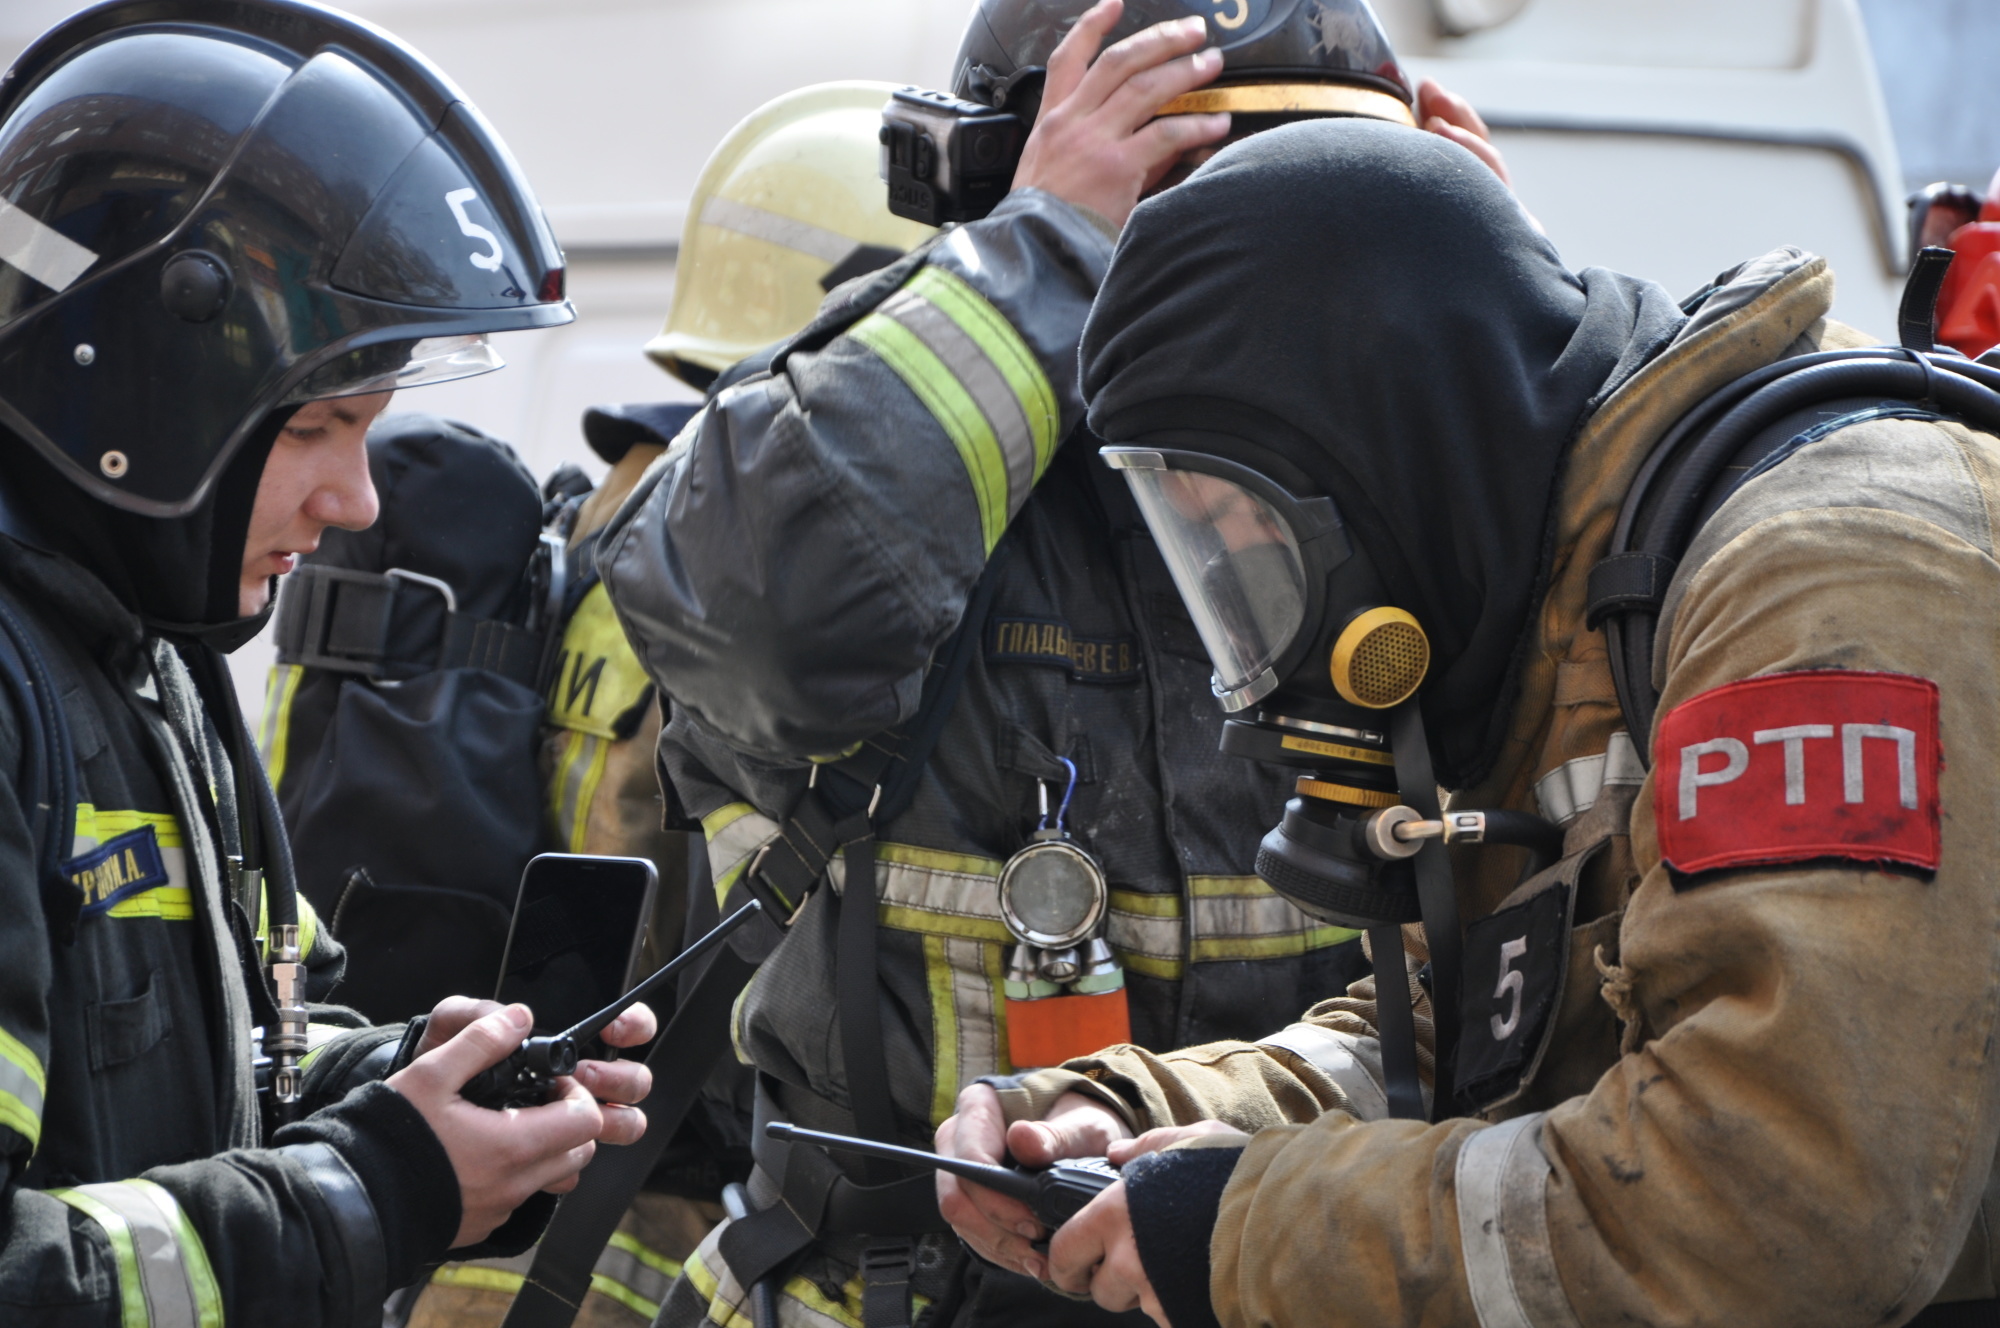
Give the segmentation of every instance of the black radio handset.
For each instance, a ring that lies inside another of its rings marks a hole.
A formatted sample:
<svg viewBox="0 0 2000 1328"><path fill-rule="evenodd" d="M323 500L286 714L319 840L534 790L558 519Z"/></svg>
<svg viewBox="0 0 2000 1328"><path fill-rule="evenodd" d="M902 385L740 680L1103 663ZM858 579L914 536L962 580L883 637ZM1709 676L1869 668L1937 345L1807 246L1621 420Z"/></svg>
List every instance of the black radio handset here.
<svg viewBox="0 0 2000 1328"><path fill-rule="evenodd" d="M1097 1195L1121 1179L1118 1169L1103 1158L1065 1159L1044 1170L1029 1171L969 1161L886 1143L798 1128L781 1121L766 1125L768 1136L787 1142L802 1143L945 1171L1023 1202L1043 1225L1052 1231L1081 1211Z"/></svg>
<svg viewBox="0 0 2000 1328"><path fill-rule="evenodd" d="M753 900L724 919L721 923L614 1002L559 1034L529 1038L506 1059L475 1076L460 1089L461 1096L478 1105L494 1109L537 1106L546 1101L551 1083L557 1077L573 1074L582 1058L582 1048L629 1008L698 958L712 950L761 909L761 904Z"/></svg>

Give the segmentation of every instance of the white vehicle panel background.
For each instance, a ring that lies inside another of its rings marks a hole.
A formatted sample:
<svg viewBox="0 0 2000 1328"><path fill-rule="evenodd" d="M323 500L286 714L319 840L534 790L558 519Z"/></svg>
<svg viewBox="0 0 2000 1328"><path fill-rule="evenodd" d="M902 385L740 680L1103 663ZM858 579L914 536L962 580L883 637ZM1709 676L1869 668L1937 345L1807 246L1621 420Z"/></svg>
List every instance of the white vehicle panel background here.
<svg viewBox="0 0 2000 1328"><path fill-rule="evenodd" d="M1837 317L1888 337L1901 278L1903 177L1858 0L1379 0L1379 13L1413 75L1434 77L1471 98L1494 125L1522 198L1573 267L1602 265L1657 279L1682 295L1725 267L1786 242L1826 254L1838 274ZM580 315L571 327L499 337L507 371L412 392L396 406L458 417L514 443L539 476L566 460L603 473L581 439L579 416L592 403L693 397L638 351L659 328L671 295L677 242L693 183L708 152L733 123L772 96L816 80L858 78L942 85L970 0L351 0L350 10L399 34L442 65L498 128L526 170L569 257L569 289ZM79 6L67 0L13 0L0 7L0 59ZM269 650L260 641L235 657L248 712L257 713Z"/></svg>

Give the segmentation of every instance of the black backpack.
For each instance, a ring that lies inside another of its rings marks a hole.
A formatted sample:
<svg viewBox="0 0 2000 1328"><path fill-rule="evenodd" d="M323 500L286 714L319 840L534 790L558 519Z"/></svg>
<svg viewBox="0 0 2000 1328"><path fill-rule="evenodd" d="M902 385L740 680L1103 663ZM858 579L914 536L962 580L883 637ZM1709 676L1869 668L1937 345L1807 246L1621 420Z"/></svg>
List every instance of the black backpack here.
<svg viewBox="0 0 2000 1328"><path fill-rule="evenodd" d="M396 415L377 424L368 440L370 471L382 505L376 525L361 533L333 529L283 584L276 622L278 658L268 690L260 743L291 839L301 888L349 952L339 998L380 1022L425 1013L446 994L488 994L498 971L520 874L530 857L551 847L537 758L545 628L561 598L561 551L543 536L543 501L533 477L508 446L468 426L424 415Z"/></svg>

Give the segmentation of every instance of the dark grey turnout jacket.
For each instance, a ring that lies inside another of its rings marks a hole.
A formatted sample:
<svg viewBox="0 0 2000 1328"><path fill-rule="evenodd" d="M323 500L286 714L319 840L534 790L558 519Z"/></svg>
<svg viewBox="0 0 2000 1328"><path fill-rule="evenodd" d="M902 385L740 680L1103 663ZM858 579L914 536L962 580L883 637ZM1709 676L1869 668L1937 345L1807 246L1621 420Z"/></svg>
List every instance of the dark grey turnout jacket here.
<svg viewBox="0 0 2000 1328"><path fill-rule="evenodd" d="M315 1029L316 1053L307 1077L309 1117L264 1141L252 1084L252 1023L268 1017L259 963L261 899L232 897L220 867L233 835L209 790L232 786L180 655L144 630L98 581L72 563L0 538L0 592L30 623L61 700L76 751L77 808L65 871L78 898L45 897L37 878L34 838L18 791L25 731L12 699L0 705L0 1323L23 1326L284 1324L287 1328L377 1322L385 1291L443 1254L460 1220L456 1181L446 1154L414 1107L380 1083L343 1093L371 1053L384 1065L400 1030ZM300 900L312 995L321 999L341 969L342 953Z"/></svg>
<svg viewBox="0 0 2000 1328"><path fill-rule="evenodd" d="M1082 424L1076 344L1112 247L1103 223L1043 193L1022 191L984 220L952 230L890 269L841 288L772 369L724 390L645 477L604 536L598 564L627 631L674 709L660 757L682 804L705 824L718 894L727 897L804 787L810 765L913 718L929 663L953 633L1003 531L1011 544L964 686L910 808L878 830L880 1001L894 1105L906 1142L925 1143L965 1082L1008 1069L1002 974L1008 935L998 907L997 876L1037 823L1037 780L1061 797L1067 756L1080 774L1068 826L1105 867L1113 893L1108 938L1126 966L1134 1040L1161 1050L1223 1036L1259 1036L1287 1023L1301 998L1338 990L1349 932L1316 925L1252 875L1257 840L1279 817L1289 781L1217 750L1220 722L1205 654L1143 524ZM769 952L738 1011L737 1041L801 1122L841 1122L849 1104L836 1026L833 915L821 890Z"/></svg>

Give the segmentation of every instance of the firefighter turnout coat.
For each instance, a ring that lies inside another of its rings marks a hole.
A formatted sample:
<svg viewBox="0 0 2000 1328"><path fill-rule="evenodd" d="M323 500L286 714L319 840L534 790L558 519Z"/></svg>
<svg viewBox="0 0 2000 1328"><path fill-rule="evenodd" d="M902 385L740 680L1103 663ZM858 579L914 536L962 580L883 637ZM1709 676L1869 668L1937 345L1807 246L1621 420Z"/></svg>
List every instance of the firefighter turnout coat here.
<svg viewBox="0 0 2000 1328"><path fill-rule="evenodd" d="M877 829L879 1003L897 1128L905 1143L924 1145L966 1082L1009 1067L999 872L1037 824L1042 784L1059 800L1073 762L1077 781L1066 824L1110 880L1109 942L1125 969L1133 1039L1156 1049L1268 1029L1296 1014L1297 993L1342 989L1355 933L1318 924L1270 891L1251 870L1261 829L1279 817L1290 780L1222 754L1206 656L1142 522L1081 424L1076 345L1114 240L1104 222L1037 190L1016 192L987 218L949 231L894 266L836 289L819 316L765 371L726 388L644 478L604 535L597 563L627 631L672 707L660 759L683 806L705 824L716 891L727 900L806 786L813 761L837 758L916 715L927 668L960 626L970 596L1003 536L1010 544L958 698L908 810ZM849 1095L836 1033L833 914L823 885L769 951L735 1013L738 1051L761 1071L780 1112L803 1123L849 1129ZM721 1286L710 1244L687 1267L704 1294Z"/></svg>
<svg viewBox="0 0 2000 1328"><path fill-rule="evenodd" d="M352 1012L318 1009L306 1077L307 1117L264 1140L253 1081L253 1025L269 1007L261 965L266 898L240 896L225 880L224 857L234 851L233 780L180 653L146 631L100 582L73 563L0 537L0 593L28 624L59 696L75 753L76 813L63 850L67 895L38 881L32 820L16 784L0 801L0 1235L0 1320L10 1325L195 1326L236 1324L345 1325L376 1321L385 1293L443 1254L459 1222L457 1181L447 1155L415 1108L383 1084L347 1085L385 1070L402 1028L358 1029ZM320 1000L341 972L343 954L299 898L309 997ZM32 737L14 701L0 707L0 770L14 781Z"/></svg>
<svg viewBox="0 0 2000 1328"><path fill-rule="evenodd" d="M1569 827L1566 859L1516 889L1500 863L1459 862L1468 933L1469 972L1466 1021L1531 1043L1473 1113L1433 1125L1384 1119L1370 979L1258 1043L1219 1043L1161 1057L1122 1047L1026 1077L1003 1095L1012 1117L1032 1117L1070 1088L1100 1096L1137 1128L1218 1118L1252 1134L1191 1142L1242 1151L1216 1175L1207 1290L1221 1323L1566 1325L1618 1323L1832 1325L1905 1322L1929 1304L1995 1297L2000 1076L1993 1054L2000 1003L2000 842L2000 674L1992 635L2000 614L2000 441L1949 422L1881 418L1838 429L1743 485L1705 525L1678 568L1663 615L1654 678L1662 690L1648 774L1623 731L1601 633L1584 627L1585 581L1650 445L1688 408L1725 382L1784 355L1868 343L1826 318L1833 280L1822 259L1782 252L1751 267L1585 425L1560 484L1551 575L1503 760L1459 806L1537 809ZM1414 943L1411 991L1427 1011ZM1540 901L1554 898L1552 927L1534 921Z"/></svg>

